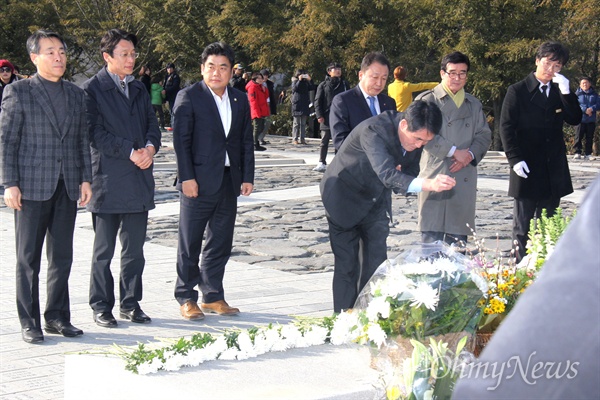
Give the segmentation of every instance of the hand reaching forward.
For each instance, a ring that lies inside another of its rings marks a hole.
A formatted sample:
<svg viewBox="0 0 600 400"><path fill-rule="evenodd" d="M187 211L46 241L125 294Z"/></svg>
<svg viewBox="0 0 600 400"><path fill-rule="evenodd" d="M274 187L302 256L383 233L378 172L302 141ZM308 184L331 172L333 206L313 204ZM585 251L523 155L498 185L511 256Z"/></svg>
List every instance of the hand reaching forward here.
<svg viewBox="0 0 600 400"><path fill-rule="evenodd" d="M426 179L423 181L422 190L427 191L440 192L452 189L456 184L456 180L448 175L439 174L433 179Z"/></svg>

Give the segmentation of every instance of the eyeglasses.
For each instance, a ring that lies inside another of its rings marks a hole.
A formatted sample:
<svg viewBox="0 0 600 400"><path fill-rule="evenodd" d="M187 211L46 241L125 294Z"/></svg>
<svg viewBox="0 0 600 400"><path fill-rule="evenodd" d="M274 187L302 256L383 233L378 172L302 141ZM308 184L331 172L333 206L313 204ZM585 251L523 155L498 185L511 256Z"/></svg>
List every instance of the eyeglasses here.
<svg viewBox="0 0 600 400"><path fill-rule="evenodd" d="M131 58L136 59L139 57L139 53L133 52L131 53L122 53L117 55L118 57L123 58Z"/></svg>
<svg viewBox="0 0 600 400"><path fill-rule="evenodd" d="M541 60L540 62L541 66L544 70L551 70L554 72L559 72L562 68L562 64L559 62L549 62L545 60Z"/></svg>
<svg viewBox="0 0 600 400"><path fill-rule="evenodd" d="M4 73L12 72L12 69L9 67L0 67L0 72L6 72Z"/></svg>
<svg viewBox="0 0 600 400"><path fill-rule="evenodd" d="M461 80L466 78L467 74L467 72L457 72L453 71L451 72L443 71L452 79L457 79L455 78L461 79Z"/></svg>

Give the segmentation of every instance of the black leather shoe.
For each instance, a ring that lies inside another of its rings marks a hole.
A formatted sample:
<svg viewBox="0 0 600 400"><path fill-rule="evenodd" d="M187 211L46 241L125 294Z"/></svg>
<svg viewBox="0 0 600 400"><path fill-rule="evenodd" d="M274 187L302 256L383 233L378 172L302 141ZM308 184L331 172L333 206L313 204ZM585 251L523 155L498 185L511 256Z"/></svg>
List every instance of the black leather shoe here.
<svg viewBox="0 0 600 400"><path fill-rule="evenodd" d="M112 313L108 311L109 312L95 313L93 314L93 318L97 325L102 326L100 327L112 328L117 326L117 322Z"/></svg>
<svg viewBox="0 0 600 400"><path fill-rule="evenodd" d="M128 311L120 311L120 317L123 319L128 320L135 323L149 323L151 322L151 318L143 312L140 308L136 308L136 309Z"/></svg>
<svg viewBox="0 0 600 400"><path fill-rule="evenodd" d="M83 335L83 331L73 326L70 322L66 321L58 320L54 320L52 321L47 321L44 326L45 331L50 334L60 334L66 337L74 337L78 336Z"/></svg>
<svg viewBox="0 0 600 400"><path fill-rule="evenodd" d="M41 329L37 328L23 328L22 331L22 337L25 342L33 344L43 342L44 338Z"/></svg>

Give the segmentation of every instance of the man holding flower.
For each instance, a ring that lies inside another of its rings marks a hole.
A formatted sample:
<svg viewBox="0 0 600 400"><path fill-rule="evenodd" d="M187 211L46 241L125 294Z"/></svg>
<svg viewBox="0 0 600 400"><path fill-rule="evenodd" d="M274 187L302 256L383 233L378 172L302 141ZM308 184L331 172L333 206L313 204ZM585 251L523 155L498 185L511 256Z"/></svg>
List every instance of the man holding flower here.
<svg viewBox="0 0 600 400"><path fill-rule="evenodd" d="M387 111L360 123L345 140L335 158L326 171L320 185L321 193L328 220L330 241L335 260L333 283L334 311L339 312L353 307L359 293L381 263L387 259L387 247L386 240L389 233L389 222L391 218L391 192L405 194L410 192L431 191L439 192L451 189L456 183L453 178L442 174L430 179L417 179L422 148L438 134L441 128L442 116L438 106L417 100L403 113Z"/></svg>

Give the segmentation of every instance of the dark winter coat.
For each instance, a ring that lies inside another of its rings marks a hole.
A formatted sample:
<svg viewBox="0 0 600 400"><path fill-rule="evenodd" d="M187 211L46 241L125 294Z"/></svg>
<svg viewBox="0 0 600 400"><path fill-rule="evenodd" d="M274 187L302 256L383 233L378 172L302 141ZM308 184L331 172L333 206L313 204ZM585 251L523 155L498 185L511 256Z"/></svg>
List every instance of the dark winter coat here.
<svg viewBox="0 0 600 400"><path fill-rule="evenodd" d="M329 115L330 109L334 96L347 90L350 89L349 83L345 80L341 78L332 78L327 76L325 80L319 84L316 92L315 101L315 111L317 119L323 118L324 122L320 123L320 130L325 131L330 130L329 125Z"/></svg>

